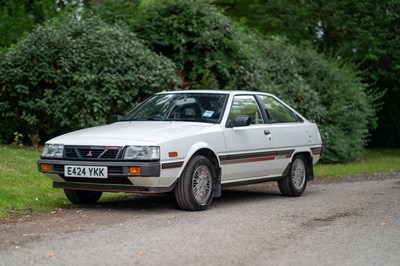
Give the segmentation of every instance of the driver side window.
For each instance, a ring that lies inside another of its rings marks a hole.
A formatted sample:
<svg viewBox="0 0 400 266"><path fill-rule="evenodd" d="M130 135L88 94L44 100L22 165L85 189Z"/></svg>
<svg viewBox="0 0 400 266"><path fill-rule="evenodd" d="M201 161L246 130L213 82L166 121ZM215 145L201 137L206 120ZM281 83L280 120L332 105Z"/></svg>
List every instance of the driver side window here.
<svg viewBox="0 0 400 266"><path fill-rule="evenodd" d="M262 116L257 103L253 95L238 95L234 97L233 102L230 110L229 117L230 120L234 120L237 115L246 115L250 117L251 119L251 124L260 124L264 123Z"/></svg>

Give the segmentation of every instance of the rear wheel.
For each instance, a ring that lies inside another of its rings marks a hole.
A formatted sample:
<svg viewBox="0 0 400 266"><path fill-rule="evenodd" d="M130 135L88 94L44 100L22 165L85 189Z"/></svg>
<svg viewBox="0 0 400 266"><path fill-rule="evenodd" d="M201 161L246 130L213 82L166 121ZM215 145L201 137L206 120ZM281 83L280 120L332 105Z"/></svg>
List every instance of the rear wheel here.
<svg viewBox="0 0 400 266"><path fill-rule="evenodd" d="M300 154L296 154L293 159L288 173L284 177L284 178L278 181L278 185L281 193L286 196L297 197L302 195L305 190L307 183L307 161L304 155Z"/></svg>
<svg viewBox="0 0 400 266"><path fill-rule="evenodd" d="M92 204L97 202L100 198L102 194L102 192L96 191L74 190L68 189L64 189L64 192L69 201L70 201L75 204Z"/></svg>
<svg viewBox="0 0 400 266"><path fill-rule="evenodd" d="M174 192L177 203L181 209L193 211L206 210L212 201L214 192L214 182L215 172L212 164L206 157L199 155L195 155L189 162L175 188Z"/></svg>

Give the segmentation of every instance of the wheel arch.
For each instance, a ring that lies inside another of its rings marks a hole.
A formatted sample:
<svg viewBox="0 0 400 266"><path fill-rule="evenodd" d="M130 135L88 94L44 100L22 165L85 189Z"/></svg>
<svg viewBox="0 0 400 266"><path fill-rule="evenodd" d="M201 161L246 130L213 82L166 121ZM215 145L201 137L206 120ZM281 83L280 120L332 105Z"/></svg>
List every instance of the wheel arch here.
<svg viewBox="0 0 400 266"><path fill-rule="evenodd" d="M196 144L192 146L187 155L183 165L180 171L179 172L179 178L181 177L183 172L184 172L187 165L193 156L200 155L204 156L205 157L210 160L211 163L214 167L215 173L216 171L216 176L214 190L214 197L220 197L221 195L221 166L219 158L215 150L207 144L203 142L199 143L196 143Z"/></svg>
<svg viewBox="0 0 400 266"><path fill-rule="evenodd" d="M313 159L311 151L300 151L298 152L294 152L292 159L290 163L291 164L295 156L300 154L304 156L306 160L307 172L307 181L314 180L313 162Z"/></svg>

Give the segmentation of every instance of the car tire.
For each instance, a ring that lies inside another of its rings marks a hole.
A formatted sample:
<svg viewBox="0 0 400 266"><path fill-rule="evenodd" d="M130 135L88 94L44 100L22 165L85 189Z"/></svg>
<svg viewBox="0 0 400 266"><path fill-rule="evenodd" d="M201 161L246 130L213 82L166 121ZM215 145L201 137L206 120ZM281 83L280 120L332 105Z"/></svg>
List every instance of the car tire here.
<svg viewBox="0 0 400 266"><path fill-rule="evenodd" d="M64 189L64 192L69 201L73 203L78 205L81 204L91 204L95 203L99 200L102 195L102 192L96 191L75 190L68 189Z"/></svg>
<svg viewBox="0 0 400 266"><path fill-rule="evenodd" d="M213 200L214 192L215 170L209 159L200 155L195 155L190 160L182 174L174 190L175 198L180 208L184 210L193 211L199 211L207 209Z"/></svg>
<svg viewBox="0 0 400 266"><path fill-rule="evenodd" d="M303 154L298 154L294 156L288 172L282 179L278 181L279 190L283 195L293 197L298 197L302 195L307 185L307 160Z"/></svg>

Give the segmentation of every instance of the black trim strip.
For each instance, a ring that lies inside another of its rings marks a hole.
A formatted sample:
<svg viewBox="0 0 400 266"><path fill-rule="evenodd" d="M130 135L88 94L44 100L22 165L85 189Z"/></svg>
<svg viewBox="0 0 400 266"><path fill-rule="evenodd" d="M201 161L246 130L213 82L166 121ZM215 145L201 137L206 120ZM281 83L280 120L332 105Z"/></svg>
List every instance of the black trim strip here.
<svg viewBox="0 0 400 266"><path fill-rule="evenodd" d="M320 155L320 156L322 155L323 147L319 147L315 148L311 148L312 154L315 155Z"/></svg>
<svg viewBox="0 0 400 266"><path fill-rule="evenodd" d="M276 152L258 152L256 153L252 153L240 154L236 154L226 155L226 160L233 160L244 159L253 158L262 157L275 156L276 154ZM220 158L221 160L221 157Z"/></svg>
<svg viewBox="0 0 400 266"><path fill-rule="evenodd" d="M277 155L278 156L285 156L285 158L290 158L294 152L294 149L293 149L288 150L273 151L265 152L250 153L242 154L234 154L218 156L222 165L229 164L245 163L252 162L264 161L271 160L275 160Z"/></svg>
<svg viewBox="0 0 400 266"><path fill-rule="evenodd" d="M275 156L273 155L271 156L255 157L239 159L232 159L221 161L221 165L230 164L247 163L252 162L267 161L271 160L275 160Z"/></svg>
<svg viewBox="0 0 400 266"><path fill-rule="evenodd" d="M290 158L293 153L294 153L295 149L291 149L289 150L284 150L276 151L276 155L279 156L288 156L289 154Z"/></svg>
<svg viewBox="0 0 400 266"><path fill-rule="evenodd" d="M272 181L276 181L282 179L283 177L284 176L279 176L277 177L267 177L258 179L254 179L238 181L231 182L222 184L222 188L225 188L233 186L245 185L261 183Z"/></svg>
<svg viewBox="0 0 400 266"><path fill-rule="evenodd" d="M183 163L183 161L181 162L166 163L162 164L162 169L169 169L182 167Z"/></svg>
<svg viewBox="0 0 400 266"><path fill-rule="evenodd" d="M280 158L277 159L284 159L281 157L284 157L286 159L291 158L293 153L294 153L295 150L293 148L292 150L288 150L276 151L276 156Z"/></svg>

